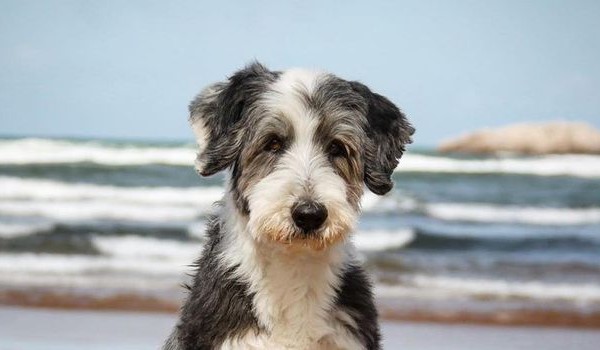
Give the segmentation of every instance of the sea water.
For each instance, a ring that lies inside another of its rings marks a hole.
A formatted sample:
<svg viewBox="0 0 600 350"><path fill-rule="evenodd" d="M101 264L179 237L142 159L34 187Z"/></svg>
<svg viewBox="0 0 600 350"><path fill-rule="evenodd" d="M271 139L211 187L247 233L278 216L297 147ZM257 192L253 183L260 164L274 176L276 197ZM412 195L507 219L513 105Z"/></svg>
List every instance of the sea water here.
<svg viewBox="0 0 600 350"><path fill-rule="evenodd" d="M573 155L472 157L442 155L430 150L409 149L393 175L395 188L383 198L367 192L362 203L363 213L352 239L374 280L376 295L381 298L411 300L426 304L431 301L471 302L481 305L508 305L512 302L546 308L559 307L587 312L600 309L600 156ZM207 217L216 210L213 204L223 196L223 177L201 178L193 170L194 144L87 140L12 138L0 140L0 288L81 288L147 292L177 289L201 251Z"/></svg>

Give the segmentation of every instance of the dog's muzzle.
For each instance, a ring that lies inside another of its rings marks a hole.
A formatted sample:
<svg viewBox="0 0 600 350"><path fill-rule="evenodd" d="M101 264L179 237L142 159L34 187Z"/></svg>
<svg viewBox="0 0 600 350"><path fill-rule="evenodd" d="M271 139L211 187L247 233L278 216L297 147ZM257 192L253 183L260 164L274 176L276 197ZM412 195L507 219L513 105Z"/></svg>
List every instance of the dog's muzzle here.
<svg viewBox="0 0 600 350"><path fill-rule="evenodd" d="M328 215L326 207L318 202L307 200L296 202L292 209L292 217L296 225L302 230L304 234L309 234L320 228L325 221Z"/></svg>

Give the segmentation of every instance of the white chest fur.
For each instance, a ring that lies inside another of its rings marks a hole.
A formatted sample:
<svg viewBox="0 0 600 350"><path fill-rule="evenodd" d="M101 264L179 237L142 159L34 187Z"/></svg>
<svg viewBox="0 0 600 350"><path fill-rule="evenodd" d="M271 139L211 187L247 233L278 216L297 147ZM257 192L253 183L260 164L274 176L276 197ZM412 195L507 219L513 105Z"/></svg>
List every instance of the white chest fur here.
<svg viewBox="0 0 600 350"><path fill-rule="evenodd" d="M347 329L345 325L355 326L352 318L343 311L335 308L336 291L340 283L340 274L352 256L353 247L345 242L324 251L312 252L294 250L298 248L283 247L279 244L258 244L248 236L239 233L234 236L227 237L226 249L222 256L223 261L230 266L237 266L236 277L247 282L253 295L253 310L260 325L265 331L257 333L253 331L248 333L232 337L224 342L221 349L353 349L363 349L362 345Z"/></svg>

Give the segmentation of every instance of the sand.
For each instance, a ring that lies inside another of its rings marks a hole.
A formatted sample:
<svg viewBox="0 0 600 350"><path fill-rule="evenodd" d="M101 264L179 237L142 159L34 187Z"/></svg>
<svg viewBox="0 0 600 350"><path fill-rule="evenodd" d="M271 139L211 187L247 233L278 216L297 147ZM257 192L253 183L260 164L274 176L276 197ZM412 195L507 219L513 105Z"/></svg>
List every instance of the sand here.
<svg viewBox="0 0 600 350"><path fill-rule="evenodd" d="M169 332L175 321L175 316L170 314L103 311L84 311L16 308L12 307L0 307L0 350L73 350L87 349L136 350L159 349L162 342ZM459 349L501 350L540 349L548 350L559 349L597 350L600 342L600 331L592 330L549 328L485 326L469 325L451 325L405 322L401 323L383 322L382 327L384 338L384 349L421 350L442 349L446 350Z"/></svg>
<svg viewBox="0 0 600 350"><path fill-rule="evenodd" d="M483 308L489 302L477 305L471 300L466 308L464 304L455 304L445 301L422 301L417 303L413 300L398 298L376 298L381 320L393 322L413 322L513 326L521 326L600 329L600 310L573 310L557 308L553 309L548 305L543 305L546 309L528 306L526 303L519 307L506 308L494 307ZM0 286L0 304L15 307L79 310L145 312L176 314L186 293L181 289L178 294L174 292L160 295L149 295L131 292L117 293L78 292L72 289L60 291L53 291L49 288L7 289L2 290Z"/></svg>

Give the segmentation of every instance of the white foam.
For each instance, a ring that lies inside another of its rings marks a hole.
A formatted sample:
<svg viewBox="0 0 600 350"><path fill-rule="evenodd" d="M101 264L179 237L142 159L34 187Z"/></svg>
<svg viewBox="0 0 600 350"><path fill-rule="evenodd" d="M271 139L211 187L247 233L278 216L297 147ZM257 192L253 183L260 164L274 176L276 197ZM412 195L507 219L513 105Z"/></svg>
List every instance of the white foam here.
<svg viewBox="0 0 600 350"><path fill-rule="evenodd" d="M403 247L412 241L415 237L414 231L409 229L393 231L362 231L353 235L352 240L359 251L367 252L372 251L379 251Z"/></svg>
<svg viewBox="0 0 600 350"><path fill-rule="evenodd" d="M161 187L122 187L81 184L72 184L55 181L32 179L23 179L12 177L0 177L0 214L16 216L36 216L61 221L103 220L110 219L127 221L158 222L171 220L190 221L214 211L213 203L221 198L224 191L222 187L205 187L183 188Z"/></svg>
<svg viewBox="0 0 600 350"><path fill-rule="evenodd" d="M24 253L20 254L4 253L0 256L0 275L6 274L61 275L103 274L112 273L126 273L158 275L164 274L169 275L180 273L185 270L190 261L181 259L161 259L141 258L137 256L121 256L117 257L109 256L71 255L45 254Z"/></svg>
<svg viewBox="0 0 600 350"><path fill-rule="evenodd" d="M0 176L0 199L60 200L107 200L123 202L160 205L170 204L209 207L223 196L224 191L223 187L216 186L210 187L177 188L173 187L121 187L101 185L68 183L49 180L33 179L25 179L14 177Z"/></svg>
<svg viewBox="0 0 600 350"><path fill-rule="evenodd" d="M187 227L187 231L190 236L193 237L197 239L204 240L206 237L206 228L207 222L205 221L197 221L190 223Z"/></svg>
<svg viewBox="0 0 600 350"><path fill-rule="evenodd" d="M600 177L600 156L590 155L552 155L533 157L502 157L474 160L460 159L448 157L415 154L408 153L402 158L396 172L423 172L446 173L473 173L477 174L488 173L500 173L523 174L546 176L552 176L563 175L583 177Z"/></svg>
<svg viewBox="0 0 600 350"><path fill-rule="evenodd" d="M26 274L19 272L13 273L11 272L0 274L0 285L22 288L40 287L41 288L49 287L76 288L87 288L95 291L100 292L105 288L109 290L122 290L128 292L135 290L155 292L159 290L167 291L171 295L175 296L182 292L181 284L192 271L188 269L183 269L177 274L158 274L148 275L125 273L105 273L100 274L95 272L86 274L50 274L46 273L34 274Z"/></svg>
<svg viewBox="0 0 600 350"><path fill-rule="evenodd" d="M92 240L95 247L102 253L109 256L132 258L169 259L183 263L191 264L200 254L202 246L198 241L188 241L184 242L167 239L161 239L131 235L124 236L95 236Z"/></svg>
<svg viewBox="0 0 600 350"><path fill-rule="evenodd" d="M139 146L116 146L108 145L97 142L74 142L68 141L32 138L27 139L7 140L0 141L0 164L57 164L89 162L99 164L119 166L128 165L160 164L175 165L192 165L195 158L195 150L191 147L161 147Z"/></svg>
<svg viewBox="0 0 600 350"><path fill-rule="evenodd" d="M5 253L0 255L0 282L11 285L68 286L124 288L139 288L176 287L181 281L181 276L191 271L191 265L201 252L201 243L196 241L182 242L171 240L132 236L93 236L92 243L103 255L98 256L21 253Z"/></svg>
<svg viewBox="0 0 600 350"><path fill-rule="evenodd" d="M415 199L408 195L391 192L383 196L378 195L366 190L361 200L361 208L363 212L393 213L405 212L416 209L418 207L418 203Z"/></svg>
<svg viewBox="0 0 600 350"><path fill-rule="evenodd" d="M442 203L425 205L425 210L426 214L432 217L444 220L455 221L489 222L510 223L517 223L537 225L566 225L589 224L600 223L600 208L582 208L578 209L568 208L521 207L517 206L503 206L484 204Z"/></svg>
<svg viewBox="0 0 600 350"><path fill-rule="evenodd" d="M451 277L446 276L406 275L402 278L402 284L393 286L379 284L376 288L376 294L383 297L404 297L409 296L435 298L444 298L460 296L503 298L535 299L548 300L564 300L581 303L600 303L600 285L590 283L582 284L550 283L535 281L514 281Z"/></svg>
<svg viewBox="0 0 600 350"><path fill-rule="evenodd" d="M23 201L3 200L0 204L0 214L5 215L27 217L41 217L60 222L73 223L98 220L114 220L126 222L141 222L156 223L174 221L191 221L208 213L190 206L170 206L166 205L160 206L140 205L100 200L92 201Z"/></svg>

